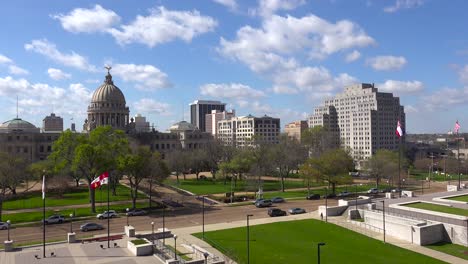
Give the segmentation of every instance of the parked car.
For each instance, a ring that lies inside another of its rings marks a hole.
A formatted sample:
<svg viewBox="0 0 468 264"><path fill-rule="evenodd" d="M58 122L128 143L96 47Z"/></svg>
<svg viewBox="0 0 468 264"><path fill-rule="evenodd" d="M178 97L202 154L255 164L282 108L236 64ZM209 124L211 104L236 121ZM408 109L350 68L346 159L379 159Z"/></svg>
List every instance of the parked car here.
<svg viewBox="0 0 468 264"><path fill-rule="evenodd" d="M285 216L287 215L286 211L280 210L282 209L275 208L271 208L269 209L268 210L268 214L270 217L281 216Z"/></svg>
<svg viewBox="0 0 468 264"><path fill-rule="evenodd" d="M395 188L390 191L393 193L400 193L402 190L398 188Z"/></svg>
<svg viewBox="0 0 468 264"><path fill-rule="evenodd" d="M292 208L287 211L291 214L301 214L306 213L305 209L301 208Z"/></svg>
<svg viewBox="0 0 468 264"><path fill-rule="evenodd" d="M86 223L80 226L80 230L84 232L95 230L101 230L105 228L103 226L96 223Z"/></svg>
<svg viewBox="0 0 468 264"><path fill-rule="evenodd" d="M286 201L281 197L275 197L271 199L272 203L282 203Z"/></svg>
<svg viewBox="0 0 468 264"><path fill-rule="evenodd" d="M343 191L345 192L341 192L336 196L339 197L346 197L351 195L351 193L347 191Z"/></svg>
<svg viewBox="0 0 468 264"><path fill-rule="evenodd" d="M265 200L264 198L260 198L255 200L254 199L253 204L257 204L255 203Z"/></svg>
<svg viewBox="0 0 468 264"><path fill-rule="evenodd" d="M129 216L137 216L146 215L147 213L147 212L141 209L134 209L127 212L128 217Z"/></svg>
<svg viewBox="0 0 468 264"><path fill-rule="evenodd" d="M0 222L0 230L4 230L8 229L9 224L5 222Z"/></svg>
<svg viewBox="0 0 468 264"><path fill-rule="evenodd" d="M379 192L377 188L372 188L368 190L367 193L370 194L377 194Z"/></svg>
<svg viewBox="0 0 468 264"><path fill-rule="evenodd" d="M381 193L385 193L390 192L393 190L390 188L385 188L378 191Z"/></svg>
<svg viewBox="0 0 468 264"><path fill-rule="evenodd" d="M311 194L305 197L307 198L305 199L310 200L318 200L320 199L320 195L318 194Z"/></svg>
<svg viewBox="0 0 468 264"><path fill-rule="evenodd" d="M64 222L64 217L61 215L53 215L44 220L45 224L54 224L59 223L59 224Z"/></svg>
<svg viewBox="0 0 468 264"><path fill-rule="evenodd" d="M104 219L117 217L119 215L113 210L109 210L109 212L105 211L104 213L100 214L97 215L97 218L100 219Z"/></svg>
<svg viewBox="0 0 468 264"><path fill-rule="evenodd" d="M332 193L328 193L330 194L323 195L324 200L326 197L328 199L337 197L336 196L336 194Z"/></svg>
<svg viewBox="0 0 468 264"><path fill-rule="evenodd" d="M256 207L259 208L272 206L272 204L271 200L262 200L260 201L259 201L256 203L255 204Z"/></svg>

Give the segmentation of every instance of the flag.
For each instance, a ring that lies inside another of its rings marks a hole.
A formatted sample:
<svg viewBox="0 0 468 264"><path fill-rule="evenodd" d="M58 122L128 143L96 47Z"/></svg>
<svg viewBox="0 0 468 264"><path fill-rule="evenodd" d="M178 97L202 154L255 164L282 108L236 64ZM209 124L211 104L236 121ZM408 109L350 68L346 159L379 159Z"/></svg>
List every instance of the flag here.
<svg viewBox="0 0 468 264"><path fill-rule="evenodd" d="M93 180L90 185L92 189L95 189L99 187L104 184L108 184L108 180L109 176L108 172L104 172Z"/></svg>
<svg viewBox="0 0 468 264"><path fill-rule="evenodd" d="M45 199L45 176L43 176L42 191L42 199Z"/></svg>
<svg viewBox="0 0 468 264"><path fill-rule="evenodd" d="M402 137L403 135L403 131L401 127L400 121L398 120L396 131L396 134L398 137Z"/></svg>
<svg viewBox="0 0 468 264"><path fill-rule="evenodd" d="M457 120L454 127L454 131L457 135L458 133L460 128L460 124L459 124L458 120Z"/></svg>

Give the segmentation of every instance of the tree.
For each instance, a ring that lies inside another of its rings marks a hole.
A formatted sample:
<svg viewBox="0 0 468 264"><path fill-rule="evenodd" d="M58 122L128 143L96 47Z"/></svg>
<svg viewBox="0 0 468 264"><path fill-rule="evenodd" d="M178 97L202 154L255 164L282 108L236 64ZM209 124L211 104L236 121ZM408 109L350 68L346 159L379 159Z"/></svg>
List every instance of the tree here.
<svg viewBox="0 0 468 264"><path fill-rule="evenodd" d="M187 167L188 160L186 159L188 158L184 151L180 150L181 149L176 149L166 154L166 159L165 159L171 172L174 172L176 176L177 182L179 182L179 175L182 174L184 175L184 180L185 178L185 171Z"/></svg>
<svg viewBox="0 0 468 264"><path fill-rule="evenodd" d="M195 149L187 153L188 155L187 157L189 161L189 168L191 169L192 173L195 173L197 181L199 179L199 175L200 173L208 168L208 156L205 150L203 149Z"/></svg>
<svg viewBox="0 0 468 264"><path fill-rule="evenodd" d="M333 149L338 147L336 142L336 138L334 136L332 132L328 131L325 127L321 126L315 126L306 130L305 130L301 137L301 143L308 148L309 152L309 156L317 157L326 151Z"/></svg>
<svg viewBox="0 0 468 264"><path fill-rule="evenodd" d="M279 144L272 145L270 149L271 154L269 155L271 159L272 164L279 176L281 180L281 191L284 192L285 191L284 180L293 170L297 170L299 164L303 163L307 156L307 152L305 148L299 143L295 140L283 134L281 135Z"/></svg>
<svg viewBox="0 0 468 264"><path fill-rule="evenodd" d="M219 163L223 160L224 154L229 147L223 145L221 141L217 139L214 139L213 141L206 145L204 149L206 154L207 162L207 167L210 171L214 180L215 176L219 168Z"/></svg>
<svg viewBox="0 0 468 264"><path fill-rule="evenodd" d="M21 158L4 152L0 152L0 220L2 214L3 202L6 197L8 189L12 195L16 195L16 188L19 183L23 180L26 174L26 162Z"/></svg>
<svg viewBox="0 0 468 264"><path fill-rule="evenodd" d="M71 130L65 130L61 135L53 144L53 152L48 156L47 160L53 164L53 171L57 173L60 172L63 174L71 176L74 179L76 186L79 186L79 180L85 175L83 175L76 171L72 170L72 164L75 154L76 147L84 140L85 135L72 132Z"/></svg>
<svg viewBox="0 0 468 264"><path fill-rule="evenodd" d="M384 149L380 149L365 163L364 167L369 173L371 177L375 178L376 182L376 188L378 188L382 178L391 176L398 172L398 153L396 152Z"/></svg>
<svg viewBox="0 0 468 264"><path fill-rule="evenodd" d="M334 150L329 150L319 157L319 169L321 173L322 177L328 184L332 186L332 193L335 193L336 185L340 183L348 183L351 179L348 172L354 170L354 163L352 158L349 153L342 149L332 149Z"/></svg>
<svg viewBox="0 0 468 264"><path fill-rule="evenodd" d="M320 161L318 157L310 157L299 167L300 177L304 179L307 183L308 195L310 195L310 182L315 179L316 182L319 182L322 178L322 176L320 166Z"/></svg>
<svg viewBox="0 0 468 264"><path fill-rule="evenodd" d="M160 153L158 152L154 152L151 157L148 163L147 162L149 177L149 200L150 206L151 208L152 190L152 185L154 181L159 184L160 184L164 181L163 180L170 176L170 171L166 163L162 158Z"/></svg>

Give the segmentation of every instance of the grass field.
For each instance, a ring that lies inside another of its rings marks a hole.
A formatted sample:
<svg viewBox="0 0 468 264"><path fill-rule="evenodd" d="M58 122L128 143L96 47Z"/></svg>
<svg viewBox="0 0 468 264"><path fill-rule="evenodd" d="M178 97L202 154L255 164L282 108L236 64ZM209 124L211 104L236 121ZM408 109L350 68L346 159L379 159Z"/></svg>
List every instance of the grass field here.
<svg viewBox="0 0 468 264"><path fill-rule="evenodd" d="M81 188L76 188L64 194L61 198L57 194L49 193L46 194L46 206L49 207L69 205L85 204L89 203L89 195L87 187L79 187ZM42 193L40 192L32 192L23 196L3 202L3 209L6 210L27 209L32 208L38 208L43 206ZM111 201L122 201L131 200L130 195L130 189L122 185L117 185L117 196L111 196ZM107 201L107 185L103 185L102 190L97 189L95 194L96 204ZM144 198L142 194L139 194L140 198Z"/></svg>
<svg viewBox="0 0 468 264"><path fill-rule="evenodd" d="M23 213L2 214L2 221L10 220L14 224L40 221L44 218L42 212L26 212ZM69 209L57 210L46 210L46 217L56 214L62 214L67 220L70 214L74 212L76 213L75 217L81 217L94 216L97 214L91 213L89 206L84 208ZM127 204L111 205L110 209L124 214L126 208L131 208L131 203ZM96 204L96 212L101 213L107 210L107 206L104 202L101 207L99 204ZM145 208L149 206L148 202L143 203L137 203L137 208Z"/></svg>
<svg viewBox="0 0 468 264"><path fill-rule="evenodd" d="M209 180L202 180L190 179L184 180L180 179L178 184L175 179L167 179L164 183L175 187L183 189L198 195L207 194L227 193L231 191L231 181L227 181L225 185L223 180L217 180L213 181ZM234 192L253 191L259 190L254 182L242 180L243 181L237 181L236 186L232 186ZM280 181L263 181L263 191L269 191L280 190L281 185ZM285 189L298 188L304 188L308 186L302 181L291 181L285 180ZM313 183L311 186L320 186L324 184Z"/></svg>
<svg viewBox="0 0 468 264"><path fill-rule="evenodd" d="M468 260L468 248L464 246L460 245L443 242L435 244L426 246L427 247L431 249L446 253L463 259Z"/></svg>
<svg viewBox="0 0 468 264"><path fill-rule="evenodd" d="M297 191L275 192L265 192L264 194L264 198L268 198L267 199L279 196L285 198L294 198L298 197L300 198L304 198L308 195L308 191L306 190L299 190L301 191ZM357 187L358 195L365 193L371 188L375 187L374 183L368 185L360 185ZM335 192L338 194L341 192L346 191L350 192L353 195L355 191L355 187L353 186L349 186L347 187L337 187ZM309 192L312 194L318 194L322 196L326 193L326 188L323 188L319 189L313 189ZM385 186L381 186L381 188L385 188ZM331 192L330 188L327 192Z"/></svg>
<svg viewBox="0 0 468 264"><path fill-rule="evenodd" d="M414 202L416 203L412 203L403 205L404 206L414 208L422 209L439 212L464 216L468 216L468 210L465 209L457 208L446 206L434 204L421 202Z"/></svg>
<svg viewBox="0 0 468 264"><path fill-rule="evenodd" d="M441 174L437 174L433 173L431 175L426 171L424 172L418 171L411 172L411 177L415 179L420 180L422 179L425 180L429 178L433 181L458 181L458 177L455 172L455 174L451 174L450 176ZM468 175L461 174L460 178L462 181L467 180L468 180Z"/></svg>
<svg viewBox="0 0 468 264"><path fill-rule="evenodd" d="M468 202L468 195L462 195L458 196L449 198L445 198L445 199L458 201Z"/></svg>
<svg viewBox="0 0 468 264"><path fill-rule="evenodd" d="M400 248L368 237L341 227L321 221L308 219L299 221L281 222L270 224L250 226L250 263L260 264L265 263L317 263L317 244L321 242L327 243L321 247L321 263L357 263L361 264L390 263L394 264L423 263L427 264L438 263L446 263L402 248ZM247 263L246 234L246 227L209 232L205 232L205 237L210 244L239 263ZM200 238L202 233L193 234Z"/></svg>

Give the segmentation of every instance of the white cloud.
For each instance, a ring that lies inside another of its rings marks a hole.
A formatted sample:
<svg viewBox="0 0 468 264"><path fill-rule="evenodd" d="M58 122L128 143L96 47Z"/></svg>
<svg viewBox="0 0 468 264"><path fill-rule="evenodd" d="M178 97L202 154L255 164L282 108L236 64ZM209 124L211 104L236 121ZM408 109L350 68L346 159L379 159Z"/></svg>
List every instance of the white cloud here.
<svg viewBox="0 0 468 264"><path fill-rule="evenodd" d="M450 109L456 106L468 103L468 89L444 88L434 92L430 95L423 97L424 106L429 110L446 109Z"/></svg>
<svg viewBox="0 0 468 264"><path fill-rule="evenodd" d="M419 109L418 108L411 105L406 105L404 106L405 112L406 114L413 113L418 113L419 111Z"/></svg>
<svg viewBox="0 0 468 264"><path fill-rule="evenodd" d="M388 13L392 13L402 9L407 9L416 8L423 5L424 4L424 0L396 0L395 4L384 8L384 11Z"/></svg>
<svg viewBox="0 0 468 264"><path fill-rule="evenodd" d="M83 32L87 33L98 32L103 32L107 30L114 25L120 21L120 17L116 13L111 10L104 9L99 5L95 5L93 9L77 8L65 15L64 14L60 14L52 16L54 19L58 19L61 23L62 27L66 30L73 33L78 33Z"/></svg>
<svg viewBox="0 0 468 264"><path fill-rule="evenodd" d="M19 75L26 75L30 73L27 70L15 65L11 65L7 68L9 68L9 72L10 74Z"/></svg>
<svg viewBox="0 0 468 264"><path fill-rule="evenodd" d="M169 80L167 74L163 72L157 68L151 65L122 64L116 64L112 66L112 74L117 76L128 82L135 82L136 84L135 88L142 90L156 90L156 89L172 87L172 85Z"/></svg>
<svg viewBox="0 0 468 264"><path fill-rule="evenodd" d="M360 52L356 50L351 51L353 52L347 54L345 58L345 61L348 62L352 62L358 60L361 56Z"/></svg>
<svg viewBox="0 0 468 264"><path fill-rule="evenodd" d="M200 93L205 96L208 96L216 98L237 99L257 98L264 97L265 93L262 91L254 89L249 86L241 84L235 83L227 84L221 83L223 84L216 84L211 83L200 86Z"/></svg>
<svg viewBox="0 0 468 264"><path fill-rule="evenodd" d="M1 54L0 55L0 64L6 64L14 62L9 58Z"/></svg>
<svg viewBox="0 0 468 264"><path fill-rule="evenodd" d="M391 80L387 80L383 83L377 86L379 90L379 91L396 93L400 95L403 94L419 93L420 92L424 89L424 86L422 82L418 81L403 81Z"/></svg>
<svg viewBox="0 0 468 264"><path fill-rule="evenodd" d="M170 106L169 104L161 102L158 102L152 99L143 98L133 104L136 110L136 112L141 113L146 113L151 114L153 113L163 115L171 115Z"/></svg>
<svg viewBox="0 0 468 264"><path fill-rule="evenodd" d="M215 2L219 4L223 5L227 7L231 10L237 10L238 5L237 4L236 0L212 0Z"/></svg>
<svg viewBox="0 0 468 264"><path fill-rule="evenodd" d="M181 39L189 43L194 37L214 30L217 25L217 21L209 16L202 16L199 11L171 11L163 7L150 10L150 15L146 16L137 16L134 21L127 25L122 25L120 30L114 28L107 31L114 36L119 44L141 43L151 47L177 39Z"/></svg>
<svg viewBox="0 0 468 264"><path fill-rule="evenodd" d="M460 81L465 85L468 86L468 65L465 65L459 72Z"/></svg>
<svg viewBox="0 0 468 264"><path fill-rule="evenodd" d="M300 6L304 4L305 4L306 0L260 0L258 8L253 10L250 10L250 14L253 15L259 15L265 17L271 16L272 14L276 13L276 11L284 10L286 11L295 9Z"/></svg>
<svg viewBox="0 0 468 264"><path fill-rule="evenodd" d="M47 72L50 78L52 78L54 80L62 80L71 78L71 74L66 73L59 69L53 68L49 68Z"/></svg>
<svg viewBox="0 0 468 264"><path fill-rule="evenodd" d="M94 72L96 71L96 67L90 64L86 58L72 51L71 53L67 54L62 53L57 49L56 45L52 43L45 39L41 40L34 40L30 43L24 45L26 50L35 52L45 56L50 59L60 64L78 69L83 70Z"/></svg>
<svg viewBox="0 0 468 264"><path fill-rule="evenodd" d="M407 62L407 61L404 57L400 56L399 57L395 56L375 56L377 57L370 58L367 60L367 64L371 66L374 69L379 71L398 70L402 68Z"/></svg>

